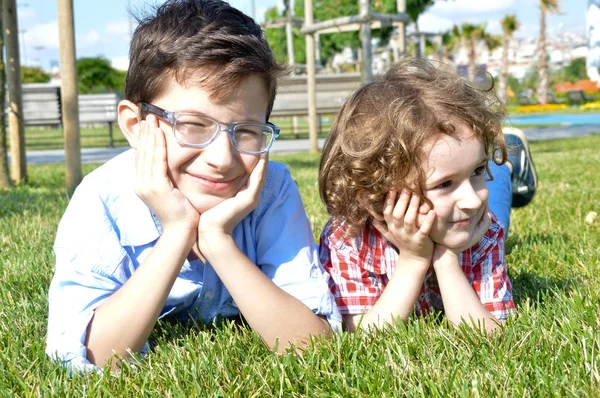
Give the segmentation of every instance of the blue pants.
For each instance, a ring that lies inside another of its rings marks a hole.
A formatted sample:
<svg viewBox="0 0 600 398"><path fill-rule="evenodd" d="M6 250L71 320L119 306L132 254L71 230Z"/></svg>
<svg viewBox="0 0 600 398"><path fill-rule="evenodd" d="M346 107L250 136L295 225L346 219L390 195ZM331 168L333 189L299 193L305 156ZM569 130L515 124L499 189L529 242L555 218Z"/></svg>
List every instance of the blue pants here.
<svg viewBox="0 0 600 398"><path fill-rule="evenodd" d="M488 201L490 209L496 216L500 222L505 228L505 240L507 240L510 221L510 214L512 202L512 193L511 172L508 166L504 164L500 166L491 161L490 160L489 165L490 172L494 180L486 182L489 190L489 201Z"/></svg>

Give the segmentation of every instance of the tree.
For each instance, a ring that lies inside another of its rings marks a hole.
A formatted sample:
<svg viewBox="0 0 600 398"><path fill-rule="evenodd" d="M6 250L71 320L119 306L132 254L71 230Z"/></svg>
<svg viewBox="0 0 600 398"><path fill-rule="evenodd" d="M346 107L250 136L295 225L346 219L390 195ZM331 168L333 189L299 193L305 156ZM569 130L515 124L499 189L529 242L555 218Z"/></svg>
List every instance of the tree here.
<svg viewBox="0 0 600 398"><path fill-rule="evenodd" d="M13 186L9 173L7 147L7 135L4 108L0 113L0 188L8 188ZM4 35L3 18L0 18L0 103L5 104L5 95L6 79L4 57ZM3 0L0 0L0 10L4 9Z"/></svg>
<svg viewBox="0 0 600 398"><path fill-rule="evenodd" d="M509 65L508 54L510 45L514 32L519 28L520 24L515 14L511 15L507 15L501 20L501 24L503 32L502 41L503 50L502 55L502 59L499 83L499 97L505 104L507 101L507 92L508 70Z"/></svg>
<svg viewBox="0 0 600 398"><path fill-rule="evenodd" d="M109 60L101 57L94 57L90 58L81 58L77 60L78 91L81 94L115 92L122 93L124 89L125 76L125 72L119 71L112 67Z"/></svg>
<svg viewBox="0 0 600 398"><path fill-rule="evenodd" d="M560 74L563 81L567 81L573 83L577 82L579 80L587 80L588 78L586 67L586 58L575 58L566 66L561 70Z"/></svg>
<svg viewBox="0 0 600 398"><path fill-rule="evenodd" d="M469 80L474 81L476 72L476 60L477 56L476 51L477 46L481 40L483 40L486 35L485 29L487 24L479 24L479 25L467 23L463 23L460 27L454 25L453 32L454 36L458 37L463 45L467 48L468 54L468 74Z"/></svg>
<svg viewBox="0 0 600 398"><path fill-rule="evenodd" d="M35 67L21 66L21 77L22 83L44 83L50 81L51 75L47 73L39 67Z"/></svg>
<svg viewBox="0 0 600 398"><path fill-rule="evenodd" d="M546 48L546 13L557 13L559 10L559 0L540 0L540 26L538 60L538 77L537 98L539 104L545 104L549 101L547 97L548 91L548 64Z"/></svg>

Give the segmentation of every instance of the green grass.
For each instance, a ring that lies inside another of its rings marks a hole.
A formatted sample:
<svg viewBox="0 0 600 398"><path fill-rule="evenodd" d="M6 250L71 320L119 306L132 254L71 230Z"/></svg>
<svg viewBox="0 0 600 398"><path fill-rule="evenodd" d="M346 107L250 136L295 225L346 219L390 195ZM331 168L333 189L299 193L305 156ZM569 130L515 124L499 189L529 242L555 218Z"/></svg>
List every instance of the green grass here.
<svg viewBox="0 0 600 398"><path fill-rule="evenodd" d="M48 360L44 354L47 308L47 292L53 269L52 245L57 224L68 201L63 184L64 165L29 166L30 184L10 190L0 190L0 396L324 396L530 396L597 396L600 388L600 218L590 225L583 221L590 210L600 213L600 151L600 135L531 143L540 179L539 190L533 202L525 208L513 210L507 257L518 313L499 336L491 337L465 327L455 329L434 316L409 320L408 324L368 334L339 334L329 341L314 343L302 356L291 353L279 355L269 352L251 330L229 323L215 330L162 322L151 335L154 345L147 358L115 375L108 373L69 376L68 372ZM319 200L316 180L318 155L298 154L273 157L288 164L300 189L316 237L328 217ZM83 165L86 173L99 165Z"/></svg>

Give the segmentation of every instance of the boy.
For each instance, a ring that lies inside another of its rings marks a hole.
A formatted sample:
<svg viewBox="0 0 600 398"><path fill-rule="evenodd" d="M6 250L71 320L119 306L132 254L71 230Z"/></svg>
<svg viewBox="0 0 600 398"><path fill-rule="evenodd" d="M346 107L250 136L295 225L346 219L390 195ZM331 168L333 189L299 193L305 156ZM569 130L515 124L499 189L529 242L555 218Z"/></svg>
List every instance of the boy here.
<svg viewBox="0 0 600 398"><path fill-rule="evenodd" d="M56 271L50 287L47 353L73 366L91 368L113 362L115 353L126 359L132 353L147 352L147 340L158 318L167 316L210 323L214 318L241 315L271 348L277 346L280 351L293 344L304 345L311 335L326 335L341 321L327 287L327 275L319 264L315 242L296 187L285 165L267 162L267 154L280 129L268 121L276 90L276 79L284 70L277 64L259 26L253 20L220 0L172 0L157 8L156 14L140 21L132 40L124 101L118 105L119 125L133 148L87 175L74 195L59 226L55 243Z"/></svg>
<svg viewBox="0 0 600 398"><path fill-rule="evenodd" d="M319 182L321 196L332 218L321 233L320 259L332 277L331 290L343 316L344 326L349 330L394 322L398 317L405 321L414 310L421 315L434 309L443 311L455 325L466 320L493 330L514 308L504 255L504 229L489 209L486 179L490 159L500 166L507 158L501 123L505 115L491 97L476 89L453 72L437 69L425 60L406 59L392 67L382 80L361 87L349 98L336 119L321 158ZM504 180L505 206L510 211L511 191L509 178ZM520 164L512 170L519 175L512 180L522 186L526 173ZM532 199L535 186L532 181L521 204ZM522 148L511 157L514 161L530 154ZM523 138L510 134L515 143Z"/></svg>

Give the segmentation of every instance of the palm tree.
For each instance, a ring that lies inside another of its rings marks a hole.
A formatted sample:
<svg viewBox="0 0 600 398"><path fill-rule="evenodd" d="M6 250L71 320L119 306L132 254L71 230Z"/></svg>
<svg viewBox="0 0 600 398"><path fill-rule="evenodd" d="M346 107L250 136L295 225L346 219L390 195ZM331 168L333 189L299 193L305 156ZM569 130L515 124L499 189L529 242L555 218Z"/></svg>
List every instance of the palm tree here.
<svg viewBox="0 0 600 398"><path fill-rule="evenodd" d="M557 13L559 10L559 0L540 0L540 24L538 70L538 82L537 93L538 103L542 104L546 104L548 99L547 97L548 91L548 71L546 47L545 43L546 39L546 13Z"/></svg>
<svg viewBox="0 0 600 398"><path fill-rule="evenodd" d="M4 107L0 111L0 188L5 188L12 187L12 181L9 175L8 161L7 156L7 148L6 131ZM4 31L2 18L0 18L0 98L0 104L5 104L5 89L6 79L4 57L4 46L3 33ZM2 0L0 0L0 8L2 11L4 5Z"/></svg>
<svg viewBox="0 0 600 398"><path fill-rule="evenodd" d="M509 66L508 53L513 34L519 28L520 24L515 14L511 15L507 15L501 20L501 24L503 32L502 42L503 47L501 68L499 82L499 97L505 104L508 100L507 95L508 67Z"/></svg>
<svg viewBox="0 0 600 398"><path fill-rule="evenodd" d="M489 35L485 32L486 24L481 24L477 25L468 23L464 23L459 27L455 25L453 29L453 34L455 37L460 38L461 43L467 48L468 54L468 74L469 80L473 81L475 79L477 54L476 53L477 46L481 40L485 40Z"/></svg>

